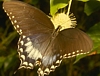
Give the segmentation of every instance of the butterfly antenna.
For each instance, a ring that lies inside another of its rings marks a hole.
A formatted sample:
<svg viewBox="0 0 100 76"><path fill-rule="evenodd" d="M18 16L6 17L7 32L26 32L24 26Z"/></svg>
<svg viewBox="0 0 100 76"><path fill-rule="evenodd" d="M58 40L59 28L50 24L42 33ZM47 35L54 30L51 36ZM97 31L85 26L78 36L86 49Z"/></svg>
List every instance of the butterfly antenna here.
<svg viewBox="0 0 100 76"><path fill-rule="evenodd" d="M69 1L68 9L67 16L69 16L69 14L71 6L72 0Z"/></svg>

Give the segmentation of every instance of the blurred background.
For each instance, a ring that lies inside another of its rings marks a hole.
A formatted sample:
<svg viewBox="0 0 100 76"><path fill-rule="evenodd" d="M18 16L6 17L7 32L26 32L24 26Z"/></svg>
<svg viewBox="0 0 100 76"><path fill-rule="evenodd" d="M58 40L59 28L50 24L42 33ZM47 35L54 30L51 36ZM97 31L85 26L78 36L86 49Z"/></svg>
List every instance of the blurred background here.
<svg viewBox="0 0 100 76"><path fill-rule="evenodd" d="M75 28L78 28L85 32L90 36L93 41L94 46L90 54L86 55L76 56L78 57L68 59L64 59L60 67L56 68L55 72L50 73L50 75L48 76L100 76L100 42L100 2L96 0L73 0L71 10L72 14L73 12L77 20L77 27ZM0 0L0 76L38 76L37 73L37 68L39 67L36 67L32 70L22 69L18 70L14 75L14 73L18 68L20 64L20 61L18 57L17 48L17 44L19 37L18 33L14 30L13 26L10 21L8 17L4 11L2 7L3 0ZM40 9L45 13L48 15L50 14L50 0L22 0L22 1L30 4ZM60 1L65 1L63 0L57 0Z"/></svg>

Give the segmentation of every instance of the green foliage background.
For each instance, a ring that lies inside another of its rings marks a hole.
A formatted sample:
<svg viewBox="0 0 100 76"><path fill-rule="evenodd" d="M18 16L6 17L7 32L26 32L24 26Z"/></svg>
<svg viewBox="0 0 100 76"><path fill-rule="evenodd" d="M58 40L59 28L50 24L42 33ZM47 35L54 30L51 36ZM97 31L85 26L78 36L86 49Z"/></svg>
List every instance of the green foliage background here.
<svg viewBox="0 0 100 76"><path fill-rule="evenodd" d="M73 0L72 4L71 11L75 15L77 20L77 24L78 24L76 28L78 28L82 30L88 34L91 38L93 40L94 46L91 52L92 53L88 55L84 55L78 56L76 58L66 59L62 62L61 66L56 69L54 73L53 71L49 76L100 76L100 41L100 2L96 0ZM2 5L3 1L0 1L0 76L37 76L36 69L37 71L37 67L32 70L21 69L19 70L14 74L15 70L16 71L20 64L20 61L18 57L17 48L17 43L19 36L14 29L10 21L7 16L4 12L2 8ZM43 11L48 15L53 15L59 10L57 9L63 8L68 5L68 0L23 0L23 2L25 2L35 6Z"/></svg>

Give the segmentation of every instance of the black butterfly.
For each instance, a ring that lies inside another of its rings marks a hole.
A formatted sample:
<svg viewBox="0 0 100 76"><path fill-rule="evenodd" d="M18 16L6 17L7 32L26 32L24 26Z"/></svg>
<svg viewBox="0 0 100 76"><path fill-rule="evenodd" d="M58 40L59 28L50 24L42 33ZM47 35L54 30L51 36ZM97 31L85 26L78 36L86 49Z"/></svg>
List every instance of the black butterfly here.
<svg viewBox="0 0 100 76"><path fill-rule="evenodd" d="M35 65L36 67L37 65L39 66L38 73L41 76L48 75L50 72L55 70L55 68L59 66L63 58L70 58L80 54L85 54L89 52L92 48L92 41L85 33L80 30L76 28L71 28L60 31L61 27L61 25L60 24L56 30L54 27L54 26L51 21L43 12L36 8L25 3L18 1L8 1L3 3L3 7L5 11L9 17L16 30L20 35L20 37L18 43L18 50L19 56L21 61L20 68L26 68L33 69Z"/></svg>

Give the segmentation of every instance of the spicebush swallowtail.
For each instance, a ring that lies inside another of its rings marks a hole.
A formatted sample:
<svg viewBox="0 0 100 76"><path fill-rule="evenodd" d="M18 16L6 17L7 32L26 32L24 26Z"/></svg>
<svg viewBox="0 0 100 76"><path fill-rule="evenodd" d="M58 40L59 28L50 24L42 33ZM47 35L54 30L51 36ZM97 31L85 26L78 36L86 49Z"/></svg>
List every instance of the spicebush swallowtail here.
<svg viewBox="0 0 100 76"><path fill-rule="evenodd" d="M9 18L14 26L14 27L19 34L20 36L18 43L18 51L19 57L21 61L20 67L18 68L26 68L33 69L35 65L36 67L37 65L39 66L38 71L37 71L40 76L48 75L51 72L55 70L55 68L59 66L62 60L62 59L66 58L70 58L80 54L85 54L89 52L92 48L92 41L85 33L80 30L76 28L71 28L60 30L62 27L60 24L56 29L54 26L52 22L43 12L36 8L32 6L22 2L18 1L7 1L3 3L3 8L9 17Z"/></svg>

